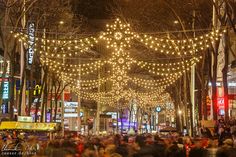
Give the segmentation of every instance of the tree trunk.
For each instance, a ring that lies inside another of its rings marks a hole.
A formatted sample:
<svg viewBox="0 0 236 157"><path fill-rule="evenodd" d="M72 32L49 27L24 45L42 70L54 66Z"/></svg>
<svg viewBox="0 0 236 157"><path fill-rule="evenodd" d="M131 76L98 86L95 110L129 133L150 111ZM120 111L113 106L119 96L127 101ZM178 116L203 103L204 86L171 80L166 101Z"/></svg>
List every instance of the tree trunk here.
<svg viewBox="0 0 236 157"><path fill-rule="evenodd" d="M22 82L20 84L20 92L19 96L18 109L18 116L21 116L21 109L22 103L23 91L23 87L25 83L25 69L23 73Z"/></svg>
<svg viewBox="0 0 236 157"><path fill-rule="evenodd" d="M229 115L228 110L229 112L228 96L228 86L227 75L228 71L229 57L229 50L228 52L229 48L228 50L229 44L228 46L229 40L228 34L225 34L224 36L224 40L223 38L225 44L224 47L224 56L225 61L224 65L225 63L223 70L222 68L223 78L223 82L224 92L224 96L225 112L225 120L228 121L229 119Z"/></svg>
<svg viewBox="0 0 236 157"><path fill-rule="evenodd" d="M53 116L53 100L52 102L53 96L53 82L51 81L53 81L51 78L50 87L51 87L50 92L51 93L50 98L50 122L54 121L53 120L52 118Z"/></svg>
<svg viewBox="0 0 236 157"><path fill-rule="evenodd" d="M47 90L44 97L45 109L45 122L47 122L47 117L48 103L48 95L50 90L50 86L49 81L48 79L47 86Z"/></svg>
<svg viewBox="0 0 236 157"><path fill-rule="evenodd" d="M118 118L119 114L119 111L117 111L117 120L116 118L117 121L116 126L117 134L119 131L119 124L118 126L119 116Z"/></svg>
<svg viewBox="0 0 236 157"><path fill-rule="evenodd" d="M55 99L54 100L55 104L54 117L54 122L56 122L56 118L58 106L58 95L57 95L55 90ZM56 87L54 88L56 89Z"/></svg>
<svg viewBox="0 0 236 157"><path fill-rule="evenodd" d="M206 86L205 91L206 89L205 93L206 91L206 96L208 96L209 87L208 85L210 81L212 84L212 73L213 69L212 68L213 61L212 57L213 58L212 52L209 48L208 50L207 53L207 57L208 63L207 61L208 65L207 63L208 67L208 77L207 81L205 85ZM207 107L207 103L206 101L206 105L204 109L205 110L204 117L207 121L208 116ZM212 96L211 98L210 107L212 107ZM210 87L211 89L213 88L211 87ZM210 99L210 96L209 97Z"/></svg>
<svg viewBox="0 0 236 157"><path fill-rule="evenodd" d="M46 113L45 108L45 98L47 101L47 96L46 98L47 94L48 87L47 76L47 72L45 69L45 75L44 73L45 77L44 75L45 79L45 83L43 91L43 98L42 102L41 115L41 120L39 121L43 122L43 118L45 115L45 111Z"/></svg>
<svg viewBox="0 0 236 157"><path fill-rule="evenodd" d="M14 75L12 75L11 79L10 83L11 81L10 90L10 111L9 109L10 116L10 120L13 120L14 118L14 102L15 104L14 98L15 80ZM12 67L11 69L13 69Z"/></svg>
<svg viewBox="0 0 236 157"><path fill-rule="evenodd" d="M182 110L181 99L182 90L181 92L182 89L180 88L182 87L181 84L181 78L178 82L177 87L175 89L176 99L174 107L175 105L176 124L176 129L181 131L182 133L182 125L181 118L182 114L179 114L179 110L180 112L181 110L183 114L184 112Z"/></svg>
<svg viewBox="0 0 236 157"><path fill-rule="evenodd" d="M61 96L64 90L67 86L69 84L64 85L64 88L63 86L61 91L60 92L61 87L61 83L62 82L58 81L58 87L56 90L56 83L55 86L55 111L54 120L56 123L56 118L58 106L58 100L59 96ZM62 99L61 100L62 102ZM62 104L63 106L63 103Z"/></svg>
<svg viewBox="0 0 236 157"><path fill-rule="evenodd" d="M202 90L204 90L204 86L200 86L202 87L198 90L198 97L197 101L198 99L197 105L198 103L198 118L199 116L198 120L202 120L202 113L203 103Z"/></svg>
<svg viewBox="0 0 236 157"><path fill-rule="evenodd" d="M38 110L40 106L40 100L42 96L42 92L44 89L46 82L46 74L45 76L44 74L43 79L41 87L41 90L37 100L35 114L35 122L37 122L37 118L39 118L37 116ZM42 99L41 101L43 101ZM42 108L41 109L42 111Z"/></svg>
<svg viewBox="0 0 236 157"><path fill-rule="evenodd" d="M190 109L190 124L191 136L194 136L195 132L193 131L195 131L193 127L194 123L193 125L193 114L192 105L190 92L187 92L187 102L189 102L188 105L189 111ZM190 78L191 72L190 74L186 74L187 78L186 76L187 82L192 82L190 80ZM184 91L190 91L190 87L191 85L192 84L188 83L186 87L186 90Z"/></svg>
<svg viewBox="0 0 236 157"><path fill-rule="evenodd" d="M33 94L34 90L33 83L33 71L31 68L30 74L30 78L29 82L30 82L29 94L28 109L27 116L30 116L31 108L33 101Z"/></svg>
<svg viewBox="0 0 236 157"><path fill-rule="evenodd" d="M121 122L121 134L123 134L123 109L121 109L121 118L120 116Z"/></svg>
<svg viewBox="0 0 236 157"><path fill-rule="evenodd" d="M140 114L141 115L139 127L138 129L140 129L140 132L143 133L142 127L143 125L143 109L140 109L139 115Z"/></svg>
<svg viewBox="0 0 236 157"><path fill-rule="evenodd" d="M202 90L202 104L203 118L205 120L207 120L207 104L206 100L207 94L208 89L205 84L206 84L204 79L204 82ZM207 85L208 87L208 82Z"/></svg>
<svg viewBox="0 0 236 157"><path fill-rule="evenodd" d="M216 41L214 45L213 56L213 62L212 77L212 101L213 105L212 103L213 107L212 105L213 109L213 120L217 120L217 114L218 116L217 109L217 88L216 84L217 80L217 71L218 55L219 41Z"/></svg>
<svg viewBox="0 0 236 157"><path fill-rule="evenodd" d="M56 122L57 106L57 94L56 83L54 82L55 83L54 86L54 109L53 107L54 114L53 121Z"/></svg>
<svg viewBox="0 0 236 157"><path fill-rule="evenodd" d="M187 90L188 92L187 87L187 75L185 72L183 78L184 83L183 86L183 92L184 90L183 94L184 96L183 103L184 101L185 114L186 126L187 130L190 130L189 123L188 113L188 109L187 94Z"/></svg>
<svg viewBox="0 0 236 157"><path fill-rule="evenodd" d="M148 116L149 121L150 133L152 132L152 113L149 113Z"/></svg>
<svg viewBox="0 0 236 157"><path fill-rule="evenodd" d="M128 130L130 130L131 119L132 115L133 108L133 104L132 102L129 112L130 110L129 115L129 123Z"/></svg>
<svg viewBox="0 0 236 157"><path fill-rule="evenodd" d="M11 52L12 56L11 54L11 63L10 61L11 65L10 67L11 71L11 79L10 94L10 111L9 109L10 115L10 120L13 120L14 118L14 107L15 101L14 97L15 85L15 77L14 79L15 72L15 68L16 64L15 57L16 45L16 41L13 42L15 42L13 50Z"/></svg>

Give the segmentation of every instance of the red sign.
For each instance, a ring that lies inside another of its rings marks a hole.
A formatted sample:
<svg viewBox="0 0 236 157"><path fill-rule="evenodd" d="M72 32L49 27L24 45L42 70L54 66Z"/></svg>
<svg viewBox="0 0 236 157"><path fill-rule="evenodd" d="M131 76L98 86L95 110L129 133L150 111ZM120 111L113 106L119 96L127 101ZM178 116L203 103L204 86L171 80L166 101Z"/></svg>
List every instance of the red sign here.
<svg viewBox="0 0 236 157"><path fill-rule="evenodd" d="M224 98L220 97L222 98L217 98L217 103L218 109L224 109L225 104L224 103Z"/></svg>

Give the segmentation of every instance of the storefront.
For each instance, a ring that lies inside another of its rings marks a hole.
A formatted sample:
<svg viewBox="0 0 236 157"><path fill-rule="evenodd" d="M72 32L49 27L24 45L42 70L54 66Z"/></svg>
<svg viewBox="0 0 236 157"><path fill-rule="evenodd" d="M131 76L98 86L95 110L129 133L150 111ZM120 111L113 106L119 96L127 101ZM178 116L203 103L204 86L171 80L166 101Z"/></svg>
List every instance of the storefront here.
<svg viewBox="0 0 236 157"><path fill-rule="evenodd" d="M229 77L230 79L228 81L228 100L229 112L228 112L230 117L236 117L236 78L234 83L233 80L235 80L231 78L233 77ZM217 87L217 115L220 116L225 116L225 96L224 91L223 84L222 82L218 82L216 83ZM208 116L209 118L207 119L211 119L213 109L212 108L208 108L208 112L209 112ZM212 101L210 96L208 96L208 98L210 102L208 105L212 106ZM211 95L211 92L208 94ZM210 86L211 86L210 82L209 85Z"/></svg>

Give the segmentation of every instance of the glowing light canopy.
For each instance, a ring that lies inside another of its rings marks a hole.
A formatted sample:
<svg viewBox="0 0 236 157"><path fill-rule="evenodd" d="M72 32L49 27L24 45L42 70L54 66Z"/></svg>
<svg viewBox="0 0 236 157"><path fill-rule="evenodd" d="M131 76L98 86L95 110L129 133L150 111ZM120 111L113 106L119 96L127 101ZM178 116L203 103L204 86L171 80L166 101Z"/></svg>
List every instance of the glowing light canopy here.
<svg viewBox="0 0 236 157"><path fill-rule="evenodd" d="M38 37L35 37L35 48L34 50L39 52L42 64L47 66L51 72L55 73L57 76L65 82L70 84L75 92L79 94L82 98L95 100L101 103L112 105L115 107L123 108L124 106L118 104L128 104L130 99L138 100L139 107L147 108L151 106L155 106L157 102L170 101L170 97L168 93L165 92L166 87L172 84L191 68L190 67L200 61L201 57L201 53L197 56L192 54L209 47L210 44L221 37L225 30L215 30L202 36L186 40L180 40L160 38L145 34L140 34L132 31L129 24L124 24L120 19L116 19L112 25L106 24L106 31L101 33L100 37L87 37L83 39L46 39ZM137 61L136 59L132 58L128 49L131 47L131 42L141 42L144 46L161 54L183 56L191 55L191 58L179 61L175 61L168 63L155 63L143 61ZM100 43L101 41L105 42L107 48L111 51L111 55L110 59L106 60L93 61L89 63L78 64L66 63L56 60L67 56L72 57L88 51L95 45ZM97 72L106 65L110 66L111 70L110 76L104 78L100 78L96 80L78 80L78 78ZM129 76L132 64L133 65L145 70L152 75L158 76L160 79L153 80ZM88 91L99 87L107 82L111 82L112 86L110 91L95 93ZM13 35L20 41L22 41L27 45L29 39L26 33L18 32ZM143 93L129 87L129 83L134 84L147 91Z"/></svg>

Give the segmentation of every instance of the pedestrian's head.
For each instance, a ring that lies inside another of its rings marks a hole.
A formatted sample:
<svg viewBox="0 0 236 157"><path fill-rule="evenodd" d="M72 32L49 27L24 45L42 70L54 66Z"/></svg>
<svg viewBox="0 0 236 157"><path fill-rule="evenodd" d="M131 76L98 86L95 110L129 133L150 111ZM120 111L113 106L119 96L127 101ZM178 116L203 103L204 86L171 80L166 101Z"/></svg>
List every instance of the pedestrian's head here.
<svg viewBox="0 0 236 157"><path fill-rule="evenodd" d="M137 144L141 147L143 147L145 144L145 139L142 135L138 135L138 137L137 135L135 140Z"/></svg>
<svg viewBox="0 0 236 157"><path fill-rule="evenodd" d="M181 138L178 138L178 142L179 144L183 144L183 138L179 137Z"/></svg>
<svg viewBox="0 0 236 157"><path fill-rule="evenodd" d="M153 142L153 139L151 135L148 135L145 140L145 143L148 144L153 144L154 140Z"/></svg>
<svg viewBox="0 0 236 157"><path fill-rule="evenodd" d="M111 154L115 153L116 149L116 146L114 145L108 145L105 149L105 154L111 155Z"/></svg>
<svg viewBox="0 0 236 157"><path fill-rule="evenodd" d="M181 157L180 151L180 147L179 149L177 145L172 145L169 147L168 148L166 152L166 155L164 156L169 157Z"/></svg>
<svg viewBox="0 0 236 157"><path fill-rule="evenodd" d="M231 139L227 139L223 142L225 147L233 147L233 140Z"/></svg>

